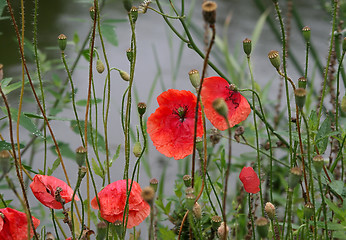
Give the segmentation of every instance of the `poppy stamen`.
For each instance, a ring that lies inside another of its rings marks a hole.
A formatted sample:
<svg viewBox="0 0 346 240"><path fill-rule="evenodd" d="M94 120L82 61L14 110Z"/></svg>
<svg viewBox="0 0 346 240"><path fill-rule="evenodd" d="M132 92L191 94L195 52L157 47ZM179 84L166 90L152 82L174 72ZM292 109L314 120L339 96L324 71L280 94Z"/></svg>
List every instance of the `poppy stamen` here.
<svg viewBox="0 0 346 240"><path fill-rule="evenodd" d="M186 116L188 110L188 106L184 105L186 106L181 106L173 111L173 113L179 116L181 122L183 122Z"/></svg>

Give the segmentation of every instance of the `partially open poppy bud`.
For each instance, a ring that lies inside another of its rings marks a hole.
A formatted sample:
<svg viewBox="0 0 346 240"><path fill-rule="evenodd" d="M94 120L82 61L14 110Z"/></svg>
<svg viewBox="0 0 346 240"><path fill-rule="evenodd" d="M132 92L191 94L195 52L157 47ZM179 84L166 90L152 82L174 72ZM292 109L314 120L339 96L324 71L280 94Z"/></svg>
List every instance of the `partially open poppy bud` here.
<svg viewBox="0 0 346 240"><path fill-rule="evenodd" d="M304 206L304 210L303 210L305 218L308 219L312 218L310 217L313 216L314 212L314 207L312 203L311 202L307 202Z"/></svg>
<svg viewBox="0 0 346 240"><path fill-rule="evenodd" d="M202 12L205 22L206 22L211 25L215 23L216 19L216 12L217 6L216 2L212 1L205 1L202 5Z"/></svg>
<svg viewBox="0 0 346 240"><path fill-rule="evenodd" d="M2 150L1 152L0 150L0 162L1 168L3 172L3 174L9 173L7 172L9 171L11 166L10 165L10 157L11 157L10 153L6 150Z"/></svg>
<svg viewBox="0 0 346 240"><path fill-rule="evenodd" d="M193 206L194 206L195 200L196 198L194 194L186 194L185 198L186 200L186 207L188 210L192 210Z"/></svg>
<svg viewBox="0 0 346 240"><path fill-rule="evenodd" d="M84 166L85 164L86 157L87 153L87 149L82 146L81 146L76 149L76 161L79 167Z"/></svg>
<svg viewBox="0 0 346 240"><path fill-rule="evenodd" d="M129 13L132 7L132 0L123 0L123 4L125 9L126 9Z"/></svg>
<svg viewBox="0 0 346 240"><path fill-rule="evenodd" d="M93 6L89 8L89 13L92 20L94 20L95 16L95 7Z"/></svg>
<svg viewBox="0 0 346 240"><path fill-rule="evenodd" d="M130 75L126 72L122 70L120 70L119 73L122 79L126 81L129 81L130 79Z"/></svg>
<svg viewBox="0 0 346 240"><path fill-rule="evenodd" d="M298 87L301 88L306 89L307 81L308 80L304 77L300 77L298 80Z"/></svg>
<svg viewBox="0 0 346 240"><path fill-rule="evenodd" d="M217 231L217 233L220 239L227 239L228 234L229 232L229 228L225 222L222 222L219 227Z"/></svg>
<svg viewBox="0 0 346 240"><path fill-rule="evenodd" d="M213 101L212 105L215 111L226 119L227 119L228 113L228 107L224 99L222 98L218 98Z"/></svg>
<svg viewBox="0 0 346 240"><path fill-rule="evenodd" d="M64 34L60 34L58 37L58 44L61 51L64 51L66 47L67 43L67 38Z"/></svg>
<svg viewBox="0 0 346 240"><path fill-rule="evenodd" d="M133 149L133 153L137 158L141 155L142 149L140 142L136 141L138 142L135 142Z"/></svg>
<svg viewBox="0 0 346 240"><path fill-rule="evenodd" d="M306 26L302 29L303 36L306 42L310 42L311 31L310 27Z"/></svg>
<svg viewBox="0 0 346 240"><path fill-rule="evenodd" d="M144 200L150 204L154 200L155 196L155 190L150 186L143 188L141 195Z"/></svg>
<svg viewBox="0 0 346 240"><path fill-rule="evenodd" d="M133 22L135 23L137 21L138 17L138 8L134 6L130 9L130 14Z"/></svg>
<svg viewBox="0 0 346 240"><path fill-rule="evenodd" d="M146 111L146 109L147 105L143 102L139 102L137 105L138 112L140 116L143 116Z"/></svg>
<svg viewBox="0 0 346 240"><path fill-rule="evenodd" d="M306 97L306 90L303 88L297 88L297 90L296 88L294 92L295 94L295 98L297 106L301 109L303 108L305 103Z"/></svg>
<svg viewBox="0 0 346 240"><path fill-rule="evenodd" d="M106 238L107 228L107 223L103 221L102 221L98 223L97 226L97 239L100 240L104 240Z"/></svg>
<svg viewBox="0 0 346 240"><path fill-rule="evenodd" d="M263 217L261 217L257 219L255 223L256 225L257 231L260 237L262 238L266 238L268 234L268 225L269 221L265 218Z"/></svg>
<svg viewBox="0 0 346 240"><path fill-rule="evenodd" d="M341 103L341 110L344 112L346 112L346 95L344 96L343 97Z"/></svg>
<svg viewBox="0 0 346 240"><path fill-rule="evenodd" d="M126 55L129 62L132 62L133 56L133 52L131 48L129 48L128 50L127 48Z"/></svg>
<svg viewBox="0 0 346 240"><path fill-rule="evenodd" d="M324 160L323 156L319 155L317 155L313 157L313 164L317 173L320 174L324 164Z"/></svg>
<svg viewBox="0 0 346 240"><path fill-rule="evenodd" d="M265 206L265 211L268 217L272 220L275 218L275 207L271 202L267 202Z"/></svg>
<svg viewBox="0 0 346 240"><path fill-rule="evenodd" d="M187 187L191 187L192 181L192 177L189 175L184 175L183 177L184 185Z"/></svg>
<svg viewBox="0 0 346 240"><path fill-rule="evenodd" d="M150 186L154 189L155 193L157 191L158 181L156 178L152 178L150 181Z"/></svg>
<svg viewBox="0 0 346 240"><path fill-rule="evenodd" d="M193 210L193 214L196 218L197 219L201 219L202 215L201 207L199 203L197 202L196 202L193 207L192 212Z"/></svg>
<svg viewBox="0 0 346 240"><path fill-rule="evenodd" d="M268 53L268 57L273 66L278 70L280 68L281 62L280 56L278 51L275 51L273 50Z"/></svg>
<svg viewBox="0 0 346 240"><path fill-rule="evenodd" d="M252 49L252 43L250 39L246 38L245 39L244 41L243 39L243 49L246 55L249 56L250 56Z"/></svg>
<svg viewBox="0 0 346 240"><path fill-rule="evenodd" d="M105 69L105 67L103 63L100 59L97 59L96 66L96 68L97 72L101 74Z"/></svg>
<svg viewBox="0 0 346 240"><path fill-rule="evenodd" d="M192 69L194 70L192 70L187 74L189 74L189 78L192 85L197 89L199 88L200 84L200 75L198 70Z"/></svg>
<svg viewBox="0 0 346 240"><path fill-rule="evenodd" d="M212 217L211 220L212 228L215 230L219 228L221 224L222 218L219 216L216 215Z"/></svg>
<svg viewBox="0 0 346 240"><path fill-rule="evenodd" d="M298 167L293 167L292 169L291 167L289 178L288 184L291 189L294 189L300 181L300 180L302 176L302 172L300 168Z"/></svg>

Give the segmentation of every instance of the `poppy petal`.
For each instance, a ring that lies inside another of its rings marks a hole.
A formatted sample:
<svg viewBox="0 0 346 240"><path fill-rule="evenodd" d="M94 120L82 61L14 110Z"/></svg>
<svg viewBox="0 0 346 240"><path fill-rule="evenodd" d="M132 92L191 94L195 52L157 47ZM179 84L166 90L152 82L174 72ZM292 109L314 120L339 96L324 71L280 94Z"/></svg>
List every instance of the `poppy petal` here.
<svg viewBox="0 0 346 240"><path fill-rule="evenodd" d="M256 193L260 191L259 184L260 186L260 181L258 177L256 172L254 171L252 167L244 167L241 172L239 176L239 178L242 182L245 190L246 192L255 194Z"/></svg>

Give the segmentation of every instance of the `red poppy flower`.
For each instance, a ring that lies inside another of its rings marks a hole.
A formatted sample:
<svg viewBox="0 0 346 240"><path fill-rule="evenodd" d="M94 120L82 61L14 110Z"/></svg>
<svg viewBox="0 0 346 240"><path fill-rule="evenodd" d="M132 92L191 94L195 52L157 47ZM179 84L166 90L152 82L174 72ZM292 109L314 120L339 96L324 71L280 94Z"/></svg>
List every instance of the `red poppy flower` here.
<svg viewBox="0 0 346 240"><path fill-rule="evenodd" d="M238 92L230 90L230 86L228 82L224 79L220 77L210 77L204 79L201 94L202 100L205 110L206 117L209 119L213 126L222 131L228 129L227 123L223 117L215 111L212 105L213 101L218 98L223 98L228 106L228 120L231 127L243 121L247 118L251 111L250 105L249 104L245 97L244 97Z"/></svg>
<svg viewBox="0 0 346 240"><path fill-rule="evenodd" d="M71 202L73 194L73 190L63 181L52 176L40 175L34 175L36 176L33 178L33 182L29 185L35 197L44 205L50 208L55 209L61 209L62 207L61 203L55 200L55 194L57 187L59 187L63 190L60 193L61 197L65 200L65 203ZM80 199L76 196L75 195L75 200L79 200Z"/></svg>
<svg viewBox="0 0 346 240"><path fill-rule="evenodd" d="M153 114L148 118L147 125L147 130L152 140L154 145L158 151L168 157L174 157L175 160L181 159L191 154L193 150L194 124L195 110L197 99L195 95L189 91L181 90L169 89L158 96L157 99L159 106ZM201 110L198 114L197 131L197 136L200 137L203 135L203 126L201 120Z"/></svg>
<svg viewBox="0 0 346 240"><path fill-rule="evenodd" d="M239 176L239 177L242 182L246 192L255 194L256 193L260 191L259 184L260 186L260 181L256 173L253 169L252 167L244 167L241 172Z"/></svg>
<svg viewBox="0 0 346 240"><path fill-rule="evenodd" d="M0 209L0 239L3 240L24 240L28 239L27 233L28 233L27 229L28 225L27 222L27 217L25 213L17 211L17 210L9 208L2 208L4 209ZM33 222L35 227L35 229L39 226L40 222L41 221L34 217L32 217ZM33 230L31 229L30 240L33 235Z"/></svg>
<svg viewBox="0 0 346 240"><path fill-rule="evenodd" d="M101 217L109 222L113 223L117 220L123 221L123 215L125 207L127 195L127 191L126 180L119 180L108 185L102 190L98 194L101 210ZM129 199L127 228L131 228L140 224L150 213L150 207L148 203L144 201L141 195L142 190L140 186L137 182L133 181L132 187ZM91 202L91 206L95 209L99 209L98 203L96 197L94 197ZM130 188L131 180L128 180L128 185Z"/></svg>

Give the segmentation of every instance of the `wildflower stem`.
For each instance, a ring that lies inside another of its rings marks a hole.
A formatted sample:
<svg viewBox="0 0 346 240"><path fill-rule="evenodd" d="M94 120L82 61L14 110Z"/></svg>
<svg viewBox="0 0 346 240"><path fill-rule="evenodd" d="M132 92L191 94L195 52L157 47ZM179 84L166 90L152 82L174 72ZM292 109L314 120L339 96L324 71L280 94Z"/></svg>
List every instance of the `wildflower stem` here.
<svg viewBox="0 0 346 240"><path fill-rule="evenodd" d="M172 16L162 13L159 11L158 11L155 9L149 6L147 6L147 8L157 13L162 16L166 17L167 18L176 19L185 18L185 16Z"/></svg>
<svg viewBox="0 0 346 240"><path fill-rule="evenodd" d="M340 86L340 73L343 65L342 64L344 59L345 53L345 51L343 51L339 61L339 64L336 77L337 77L336 82L337 86L336 91L336 106L335 119L335 123L336 131L338 131L339 127L339 104Z"/></svg>
<svg viewBox="0 0 346 240"><path fill-rule="evenodd" d="M56 224L55 218L54 209L51 209L51 213L52 219L53 224L56 236L58 240L60 239L59 236L59 235Z"/></svg>
<svg viewBox="0 0 346 240"><path fill-rule="evenodd" d="M252 213L252 198L251 193L248 193L248 208L249 206L248 215L250 217L252 228L251 226L252 230L252 238L255 239L256 239L255 234L255 228L254 219Z"/></svg>
<svg viewBox="0 0 346 240"><path fill-rule="evenodd" d="M308 67L309 51L310 47L310 43L308 40L306 43L306 56L305 67L305 71L304 75L305 79L307 79Z"/></svg>
<svg viewBox="0 0 346 240"><path fill-rule="evenodd" d="M329 239L328 234L328 226L327 222L328 218L327 214L325 198L324 199L324 194L321 181L321 175L319 172L318 176L318 180L320 192L321 193L322 205L324 217L324 225L325 229L324 230L326 239ZM314 217L315 219L315 216ZM316 230L317 232L317 229Z"/></svg>

